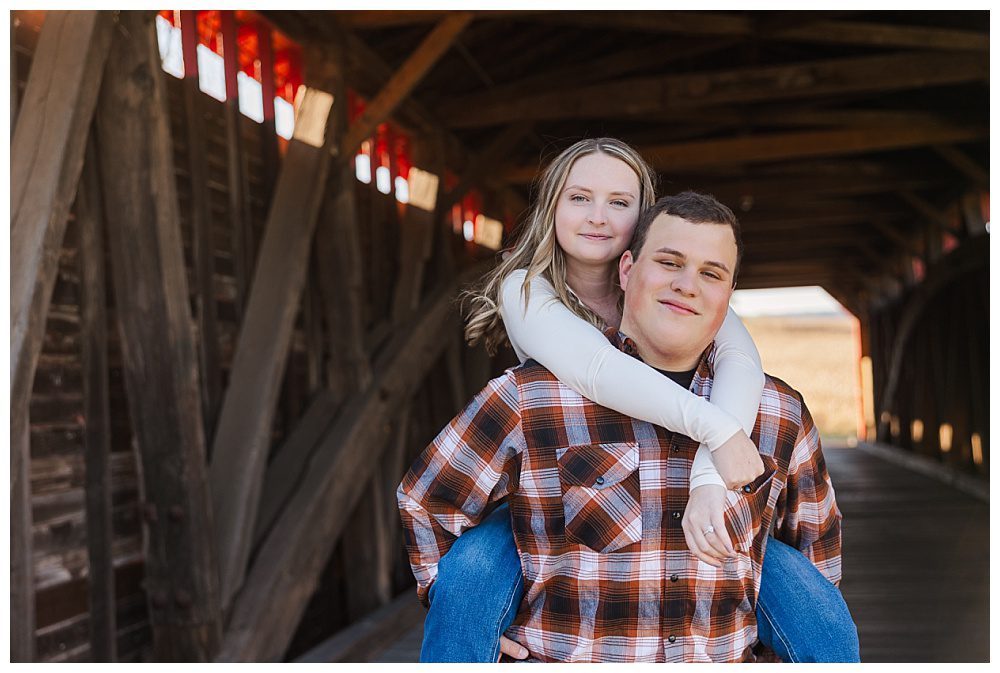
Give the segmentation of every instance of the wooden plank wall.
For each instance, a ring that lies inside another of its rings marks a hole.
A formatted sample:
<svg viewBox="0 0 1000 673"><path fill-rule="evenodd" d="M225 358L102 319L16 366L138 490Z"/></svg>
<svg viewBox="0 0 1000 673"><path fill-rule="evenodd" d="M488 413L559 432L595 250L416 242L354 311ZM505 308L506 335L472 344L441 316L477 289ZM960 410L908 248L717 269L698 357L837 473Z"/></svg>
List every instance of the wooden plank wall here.
<svg viewBox="0 0 1000 673"><path fill-rule="evenodd" d="M39 661L93 661L89 605L88 529L86 511L85 415L81 331L81 266L79 226L72 212L59 258L59 268L31 399L31 475L36 603L36 656ZM262 231L277 165L267 165L261 125L237 114L240 153L229 152L225 104L199 92L195 115L185 107L184 83L164 73L184 257L192 312L215 303L218 367L223 393L227 385L245 299L237 274L252 274L256 249L247 244L248 232ZM142 541L147 516L122 376L122 361L110 269L105 267L106 326L109 427L108 481L114 592L114 643L118 662L152 660L152 631L149 623ZM352 179L358 213L354 221L363 259L365 355L372 362L393 336L393 302L400 265L400 208L393 197ZM319 390L329 385L329 349L319 277L328 261L313 255L289 350L289 359L272 430L272 458L295 428ZM355 549L338 542L285 656L292 660L361 616L347 587L356 582L360 560ZM431 376L421 383L413 397L409 421L393 440L401 445L390 467L382 470L383 500L375 505L394 515L392 490L409 464L456 411L454 385L447 375ZM191 171L190 123L201 123L210 247L212 297L198 294ZM22 93L45 12L14 12L12 72L17 74L11 90ZM434 230L430 256L415 296L420 297L455 273L454 256L462 254L462 242L441 226ZM463 353L464 384L469 392L482 386L489 374L513 363L510 353L492 361L483 353ZM230 156L243 160L247 229L235 232L230 220ZM372 607L412 585L404 548L397 534L389 550L391 569L388 588ZM430 369L445 374L449 368L447 351Z"/></svg>
<svg viewBox="0 0 1000 673"><path fill-rule="evenodd" d="M946 276L936 291L922 298L919 284L915 285L893 302L872 313L867 321L873 367L876 419L879 430L877 439L941 461L968 473L989 478L989 373L985 365L989 360L988 330L989 298L987 250L983 238L972 238L928 268L927 281ZM891 400L884 399L900 325L906 323L908 313L916 314L903 348L895 392ZM952 427L951 448L945 451L941 444L940 426L946 423ZM973 434L978 435L978 456L974 454ZM888 411L882 424L878 417L883 408Z"/></svg>

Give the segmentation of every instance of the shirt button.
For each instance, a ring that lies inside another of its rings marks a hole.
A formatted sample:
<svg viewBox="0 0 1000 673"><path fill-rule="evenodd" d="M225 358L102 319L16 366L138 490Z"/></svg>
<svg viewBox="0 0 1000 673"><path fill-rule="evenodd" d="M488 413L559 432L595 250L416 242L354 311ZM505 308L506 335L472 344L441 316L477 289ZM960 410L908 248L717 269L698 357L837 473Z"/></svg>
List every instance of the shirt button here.
<svg viewBox="0 0 1000 673"><path fill-rule="evenodd" d="M675 512L672 512L672 516L675 520L681 518L681 512L677 511L673 511Z"/></svg>
<svg viewBox="0 0 1000 673"><path fill-rule="evenodd" d="M745 493L749 493L753 490L750 484L747 484L742 487L742 491Z"/></svg>
<svg viewBox="0 0 1000 673"><path fill-rule="evenodd" d="M674 635L669 635L667 639L670 643L674 643L676 640L676 636Z"/></svg>
<svg viewBox="0 0 1000 673"><path fill-rule="evenodd" d="M604 484L605 479L601 476L598 476L595 481L596 485L600 485Z"/></svg>
<svg viewBox="0 0 1000 673"><path fill-rule="evenodd" d="M679 578L677 574L672 574L670 577L670 581L673 582L677 582Z"/></svg>

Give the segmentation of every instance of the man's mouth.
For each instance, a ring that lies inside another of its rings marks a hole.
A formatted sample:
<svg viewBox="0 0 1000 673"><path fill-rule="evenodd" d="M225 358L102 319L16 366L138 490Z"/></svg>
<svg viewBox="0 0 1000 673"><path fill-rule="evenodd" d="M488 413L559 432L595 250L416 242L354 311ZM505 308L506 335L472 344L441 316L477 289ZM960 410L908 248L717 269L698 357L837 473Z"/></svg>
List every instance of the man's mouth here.
<svg viewBox="0 0 1000 673"><path fill-rule="evenodd" d="M662 300L658 303L665 306L676 313L684 315L700 315L693 308L683 303L672 300Z"/></svg>

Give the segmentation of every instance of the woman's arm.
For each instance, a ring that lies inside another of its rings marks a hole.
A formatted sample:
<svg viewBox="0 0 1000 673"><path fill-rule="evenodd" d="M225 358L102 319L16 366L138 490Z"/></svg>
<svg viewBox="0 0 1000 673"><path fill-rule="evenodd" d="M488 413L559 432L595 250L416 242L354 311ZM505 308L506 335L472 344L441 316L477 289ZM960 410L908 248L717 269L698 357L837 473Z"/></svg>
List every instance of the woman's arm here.
<svg viewBox="0 0 1000 673"><path fill-rule="evenodd" d="M716 448L741 430L740 422L730 414L704 399L686 390L644 363L621 352L610 343L601 332L577 316L558 299L551 285L543 278L533 277L528 305L524 306L521 288L527 272L518 269L503 281L500 311L510 341L522 360L530 357L549 369L560 381L592 401L633 417L682 433L712 448Z"/></svg>
<svg viewBox="0 0 1000 673"><path fill-rule="evenodd" d="M735 312L730 308L716 338L715 372L710 398L711 402L737 419L748 436L753 430L764 385L764 375L759 355L751 337ZM709 483L722 484L708 448L703 444L697 451L692 467L690 486L692 490L698 486Z"/></svg>

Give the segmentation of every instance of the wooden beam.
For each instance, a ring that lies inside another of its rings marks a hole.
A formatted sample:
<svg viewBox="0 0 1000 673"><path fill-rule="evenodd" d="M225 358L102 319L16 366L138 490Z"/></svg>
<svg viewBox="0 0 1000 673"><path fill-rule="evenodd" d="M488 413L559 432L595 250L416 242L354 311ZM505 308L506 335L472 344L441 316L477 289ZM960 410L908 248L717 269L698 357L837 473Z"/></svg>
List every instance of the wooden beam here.
<svg viewBox="0 0 1000 673"><path fill-rule="evenodd" d="M424 39L418 47L393 75L348 131L339 146L340 156L352 156L364 140L373 134L377 126L389 116L401 101L405 99L420 81L448 49L461 32L472 20L473 16L472 12L454 12L448 14Z"/></svg>
<svg viewBox="0 0 1000 673"><path fill-rule="evenodd" d="M227 158L227 189L230 230L232 234L232 251L236 289L235 305L237 321L241 322L249 291L255 259L255 250L248 180L247 158L243 147L244 143L241 131L242 121L238 98L238 75L240 68L235 15L233 10L222 10L222 33L224 49L224 65L226 85L226 99L224 112L225 122Z"/></svg>
<svg viewBox="0 0 1000 673"><path fill-rule="evenodd" d="M221 620L208 488L195 340L190 312L163 77L151 12L121 12L97 108L98 144L125 383L132 426L141 457L148 539L145 558L146 583L154 642L154 658L163 661L207 661L215 655L221 636Z"/></svg>
<svg viewBox="0 0 1000 673"><path fill-rule="evenodd" d="M199 84L197 48L199 39L196 12L191 10L181 10L181 21L185 75L182 82L190 189L190 208L189 219L192 235L192 254L194 261L195 296L200 366L199 379L206 437L212 436L221 398L222 386L214 282L214 256L207 180L208 170L205 153L206 142Z"/></svg>
<svg viewBox="0 0 1000 673"><path fill-rule="evenodd" d="M370 662L387 645L419 625L424 617L425 611L412 590L407 590L381 609L335 634L295 660L298 663Z"/></svg>
<svg viewBox="0 0 1000 673"><path fill-rule="evenodd" d="M259 546L279 516L284 506L297 488L303 477L302 473L316 447L336 418L339 404L332 392L325 390L319 392L310 403L308 409L288 436L267 467L255 529L253 547Z"/></svg>
<svg viewBox="0 0 1000 673"><path fill-rule="evenodd" d="M392 427L385 421L416 389L446 345L445 335L459 326L453 303L458 288L478 277L489 267L481 264L471 268L448 287L429 298L410 325L396 332L375 367L376 375L373 385L362 395L354 397L313 456L302 483L257 554L248 577L236 600L219 661L269 661L279 659L286 649L320 575L355 503L374 472Z"/></svg>
<svg viewBox="0 0 1000 673"><path fill-rule="evenodd" d="M296 136L289 142L268 214L251 291L233 359L227 391L224 398L214 440L210 470L214 518L219 544L219 571L222 604L225 610L242 582L249 554L276 406L307 271L310 246L331 162L332 118L318 93L307 98L303 105L319 105L318 129L296 128ZM315 147L297 138L312 131L324 139L323 147Z"/></svg>
<svg viewBox="0 0 1000 673"><path fill-rule="evenodd" d="M920 215L937 230L939 237L943 230L948 229L948 225L947 216L935 206L913 192L906 190L902 190L896 193L900 200L905 203L916 213Z"/></svg>
<svg viewBox="0 0 1000 673"><path fill-rule="evenodd" d="M112 492L110 465L110 424L107 336L107 313L105 295L104 212L96 145L92 134L87 149L85 163L86 169L77 197L78 250L80 269L80 335L85 429L84 433L86 516L87 528L90 646L92 660L100 662L111 662L117 660L116 605L113 561Z"/></svg>
<svg viewBox="0 0 1000 673"><path fill-rule="evenodd" d="M112 13L93 11L52 11L46 15L11 142L10 219L11 419L12 424L10 458L11 482L11 661L31 661L34 657L34 593L29 471L30 467L28 404L44 333L46 318L58 270L59 251L65 233L68 213L75 196L83 163L86 140L92 120L112 32Z"/></svg>
<svg viewBox="0 0 1000 673"><path fill-rule="evenodd" d="M979 53L917 53L912 53L844 58L713 72L633 78L561 91L536 93L482 107L477 96L452 99L437 110L447 125L454 127L474 127L501 124L528 119L577 119L630 116L693 109L725 104L768 102L860 93L896 91L987 80L988 60Z"/></svg>
<svg viewBox="0 0 1000 673"><path fill-rule="evenodd" d="M808 20L761 30L759 15L751 14L741 16L716 12L550 12L536 14L539 20L555 23L641 32L736 36L796 42L809 42L886 47L988 52L989 41L986 32L919 26L906 26L848 20Z"/></svg>
<svg viewBox="0 0 1000 673"><path fill-rule="evenodd" d="M982 167L979 163L957 148L949 145L937 145L932 148L936 153L961 172L973 182L977 187L987 187L989 183L989 174L988 170Z"/></svg>
<svg viewBox="0 0 1000 673"><path fill-rule="evenodd" d="M960 142L986 138L988 133L986 127L972 126L963 127L941 126L920 127L912 126L901 128L875 128L769 134L740 138L688 142L639 148L642 155L656 168L675 171L719 165L766 162L821 156L839 156L926 146L948 141Z"/></svg>
<svg viewBox="0 0 1000 673"><path fill-rule="evenodd" d="M988 247L967 242L944 258L944 263L929 267L925 278L910 295L895 327L887 365L887 374L880 398L880 409L875 410L879 421L879 435L884 435L887 429L884 412L896 411L896 396L904 364L904 358L908 342L919 319L930 301L936 294L956 277L974 270L988 265Z"/></svg>

